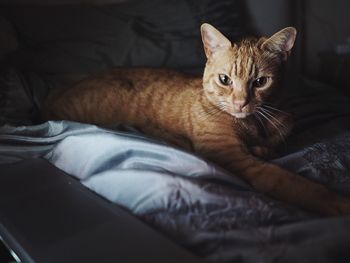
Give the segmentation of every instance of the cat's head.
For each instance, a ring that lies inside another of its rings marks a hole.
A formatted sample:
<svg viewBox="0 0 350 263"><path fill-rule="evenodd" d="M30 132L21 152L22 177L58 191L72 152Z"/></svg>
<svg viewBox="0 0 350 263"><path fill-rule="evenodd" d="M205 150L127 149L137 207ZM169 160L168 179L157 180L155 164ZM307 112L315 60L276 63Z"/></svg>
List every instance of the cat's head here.
<svg viewBox="0 0 350 263"><path fill-rule="evenodd" d="M296 29L292 27L288 27L278 32L269 38L263 37L259 39L245 39L238 43L231 43L227 38L211 25L207 24L201 25L201 34L207 61L203 77L203 82L204 92L209 101L222 110L237 118L243 118L255 112L259 106L263 104L266 99L277 86L281 67L287 59L292 48L296 37Z"/></svg>

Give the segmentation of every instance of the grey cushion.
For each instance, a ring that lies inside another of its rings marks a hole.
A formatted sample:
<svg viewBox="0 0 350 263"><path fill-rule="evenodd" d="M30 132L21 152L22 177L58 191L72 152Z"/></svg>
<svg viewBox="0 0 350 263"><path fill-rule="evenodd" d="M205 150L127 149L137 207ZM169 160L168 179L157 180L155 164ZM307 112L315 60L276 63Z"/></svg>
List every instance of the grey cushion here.
<svg viewBox="0 0 350 263"><path fill-rule="evenodd" d="M17 49L18 45L17 36L12 24L6 19L4 17L0 17L0 59L9 53L14 51Z"/></svg>
<svg viewBox="0 0 350 263"><path fill-rule="evenodd" d="M157 0L142 1L138 0L117 4L101 6L60 6L14 7L2 8L0 12L16 25L21 41L21 48L13 55L7 58L7 63L23 70L50 73L90 72L116 66L147 66L197 70L203 68L205 59L199 32L200 23L208 22L216 26L232 39L236 39L251 33L244 1L240 0L226 0L222 1L208 0L171 0L167 1Z"/></svg>

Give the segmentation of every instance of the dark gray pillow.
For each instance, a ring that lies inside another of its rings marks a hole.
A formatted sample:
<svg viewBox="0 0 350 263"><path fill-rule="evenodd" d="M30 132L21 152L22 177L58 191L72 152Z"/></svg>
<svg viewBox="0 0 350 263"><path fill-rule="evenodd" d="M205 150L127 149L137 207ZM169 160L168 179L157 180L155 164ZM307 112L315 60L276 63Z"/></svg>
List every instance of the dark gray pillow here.
<svg viewBox="0 0 350 263"><path fill-rule="evenodd" d="M2 12L15 26L20 37L20 49L7 58L7 63L23 70L58 74L80 72L92 72L115 66L141 66L164 67L186 70L198 70L203 68L205 59L199 31L200 23L207 22L213 24L230 38L235 40L247 34L252 34L244 0L225 0L221 1L211 0L136 0L123 3L103 6L92 6L18 7L1 8Z"/></svg>

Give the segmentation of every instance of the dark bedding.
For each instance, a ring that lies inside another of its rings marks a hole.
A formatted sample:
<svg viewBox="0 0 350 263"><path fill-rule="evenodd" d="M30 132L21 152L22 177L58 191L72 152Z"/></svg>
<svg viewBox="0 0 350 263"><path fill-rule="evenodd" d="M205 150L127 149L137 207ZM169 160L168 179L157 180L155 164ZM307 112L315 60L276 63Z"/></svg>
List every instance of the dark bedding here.
<svg viewBox="0 0 350 263"><path fill-rule="evenodd" d="M4 125L0 130L0 164L16 162L26 158L41 157L47 159L56 166L80 180L84 185L111 201L121 205L181 245L207 260L215 262L347 262L350 256L350 217L343 217L326 219L272 199L256 192L234 175L230 175L215 165L191 154L146 137L130 128L119 126L103 128L90 125L64 121L49 122L38 125L18 125L20 116L31 116L35 110L33 106L38 99L31 93L25 91L31 89L29 83L22 80L28 78L15 71L11 71L2 79L12 80L11 92L6 92L6 85L2 83L3 98L12 103L2 103L3 122L18 124L16 125ZM304 176L322 183L337 191L350 196L350 120L349 99L343 97L329 87L309 81L303 81L300 85L292 87L295 95L291 95L287 106L294 112L296 119L296 127L294 133L281 148L280 157L271 161ZM10 115L22 105L22 114L17 110L15 116ZM312 107L306 102L307 98L313 102Z"/></svg>

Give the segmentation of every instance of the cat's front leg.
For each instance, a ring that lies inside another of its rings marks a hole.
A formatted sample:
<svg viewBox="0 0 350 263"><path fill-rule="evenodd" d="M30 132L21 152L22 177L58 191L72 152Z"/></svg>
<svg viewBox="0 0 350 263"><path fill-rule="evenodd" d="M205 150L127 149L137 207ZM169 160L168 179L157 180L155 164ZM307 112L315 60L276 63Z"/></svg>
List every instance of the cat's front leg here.
<svg viewBox="0 0 350 263"><path fill-rule="evenodd" d="M250 146L249 149L252 154L257 157L264 160L269 160L274 158L278 156L275 150L271 145L271 147L259 145L253 145L255 146Z"/></svg>
<svg viewBox="0 0 350 263"><path fill-rule="evenodd" d="M292 173L276 165L258 159L251 155L246 147L237 138L233 140L226 136L211 136L215 134L209 132L207 136L203 135L194 143L196 151L203 156L215 162L243 179L253 186L258 191L277 199L306 209L314 212L329 216L350 215L350 200L339 196L322 185L311 181L297 174Z"/></svg>

